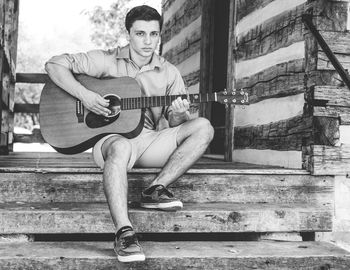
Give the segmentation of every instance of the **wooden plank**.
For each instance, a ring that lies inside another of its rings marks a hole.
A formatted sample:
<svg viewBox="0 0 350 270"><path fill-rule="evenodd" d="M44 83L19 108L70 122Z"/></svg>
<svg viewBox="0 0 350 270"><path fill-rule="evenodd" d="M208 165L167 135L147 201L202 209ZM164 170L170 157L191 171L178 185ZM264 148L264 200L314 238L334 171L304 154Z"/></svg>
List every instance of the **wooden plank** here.
<svg viewBox="0 0 350 270"><path fill-rule="evenodd" d="M201 16L201 1L197 0L189 0L185 2L185 3L180 9L173 14L172 18L171 18L167 21L163 27L162 42L166 43L171 40L174 36L180 33L183 28L184 28Z"/></svg>
<svg viewBox="0 0 350 270"><path fill-rule="evenodd" d="M96 173L101 174L102 172L96 165L93 160L91 153L84 153L73 155L65 155L54 152L14 152L8 156L0 157L0 172L15 172L60 173L64 172L79 173ZM309 173L304 170L290 169L282 168L278 166L268 166L252 164L242 163L223 162L222 160L207 158L201 158L194 166L185 173L188 174L195 174L199 173L204 174L242 174L249 175L253 174L272 175L286 175L290 174L295 175L304 175ZM133 168L130 173L159 173L160 168Z"/></svg>
<svg viewBox="0 0 350 270"><path fill-rule="evenodd" d="M311 165L310 170L313 175L345 175L350 173L350 145L344 144L340 146L333 146L315 145L311 146L311 157L310 155Z"/></svg>
<svg viewBox="0 0 350 270"><path fill-rule="evenodd" d="M165 212L154 210L145 210L134 206L129 209L129 217L136 231L141 232L269 232L306 231L332 231L333 208L328 206L314 206L310 204L244 204L224 203L188 204L184 205L183 210L175 212ZM115 229L106 203L56 203L48 204L26 203L22 204L10 203L1 203L0 208L0 233L5 234L28 233L114 233Z"/></svg>
<svg viewBox="0 0 350 270"><path fill-rule="evenodd" d="M350 125L350 107L332 106L328 106L320 107L322 106L317 106L313 108L314 112L314 116L329 117L339 119L341 125Z"/></svg>
<svg viewBox="0 0 350 270"><path fill-rule="evenodd" d="M178 45L170 49L163 55L161 55L171 63L175 65L177 65L185 60L199 51L200 51L201 41L201 28L198 28L193 31L190 36L186 37L184 37L183 41Z"/></svg>
<svg viewBox="0 0 350 270"><path fill-rule="evenodd" d="M238 37L237 60L240 61L251 59L268 54L278 49L289 46L294 43L304 40L304 27L301 18L301 14L305 11L305 6L301 5L294 9L285 12L266 21L262 24L253 29L246 34Z"/></svg>
<svg viewBox="0 0 350 270"><path fill-rule="evenodd" d="M243 88L252 87L260 82L261 83L272 81L279 77L290 76L297 73L305 73L305 63L304 59L297 59L275 65L262 71L251 76L247 76L239 79L237 79L237 88Z"/></svg>
<svg viewBox="0 0 350 270"><path fill-rule="evenodd" d="M32 84L40 83L44 84L50 80L48 75L43 73L17 73L16 76L16 83L34 83Z"/></svg>
<svg viewBox="0 0 350 270"><path fill-rule="evenodd" d="M203 173L186 174L169 188L181 200L186 203L193 202L201 203L208 202L257 203L279 203L283 204L300 203L333 206L334 178L326 176L319 177L307 175L281 175L253 174L249 175L241 174L228 174L218 175L206 174L204 169ZM102 174L76 173L60 173L50 172L45 174L32 172L30 173L1 173L0 188L1 202L40 202L44 203L59 202L106 202L105 195L103 189ZM128 182L129 188L128 201L136 202L140 200L140 195L144 188L148 186L156 176L156 172L143 173L136 172L128 174Z"/></svg>
<svg viewBox="0 0 350 270"><path fill-rule="evenodd" d="M199 83L200 81L200 76L201 70L197 70L197 71L192 72L182 77L185 83L186 87L190 87Z"/></svg>
<svg viewBox="0 0 350 270"><path fill-rule="evenodd" d="M242 149L246 148L259 149L267 149L284 151L297 150L301 150L303 144L305 144L305 140L311 140L313 132L312 118L301 115L289 119L262 125L246 127L235 127L235 149Z"/></svg>
<svg viewBox="0 0 350 270"><path fill-rule="evenodd" d="M305 67L303 59L299 59L279 64L266 69L252 76L242 78L237 80L236 88L245 88L249 90L250 103L254 103L261 100L273 97L278 97L282 96L293 95L298 93L302 93L304 84L303 85L303 80L305 72Z"/></svg>
<svg viewBox="0 0 350 270"><path fill-rule="evenodd" d="M244 17L258 9L260 9L264 7L270 3L274 1L275 0L239 0L241 1L237 1L237 11L238 9L237 16L237 21L241 20Z"/></svg>
<svg viewBox="0 0 350 270"><path fill-rule="evenodd" d="M14 112L17 113L39 113L39 104L27 104L17 103L15 104L14 105Z"/></svg>
<svg viewBox="0 0 350 270"><path fill-rule="evenodd" d="M348 10L348 1L332 1L316 0L312 0L314 1L309 1L308 8L312 10L312 13L314 17L313 21L317 29L321 31L336 31L343 32L347 30Z"/></svg>
<svg viewBox="0 0 350 270"><path fill-rule="evenodd" d="M32 134L14 134L14 142L17 143L17 142L24 143L46 143L46 142L42 136L40 129L37 129L33 130Z"/></svg>
<svg viewBox="0 0 350 270"><path fill-rule="evenodd" d="M117 261L111 242L42 242L1 244L0 267L5 269L50 269L54 266L61 269L92 270L98 269L120 269L149 270L172 269L191 269L195 270L208 269L214 270L231 269L271 269L272 265L274 269L323 269L327 267L334 269L346 269L350 263L350 257L348 252L330 243L318 242L289 242L273 241L245 242L231 241L221 242L217 241L153 242L147 242L141 241L146 257L146 261L135 263L122 264Z"/></svg>
<svg viewBox="0 0 350 270"><path fill-rule="evenodd" d="M337 106L345 106L350 107L350 90L346 87L335 86L327 85L321 85L319 86L315 86L311 89L313 97L316 103L318 102L322 102L326 105Z"/></svg>
<svg viewBox="0 0 350 270"><path fill-rule="evenodd" d="M313 117L313 136L312 143L318 145L328 145L333 146L338 144L339 142L339 137L340 133L339 128L340 124L338 119L329 117ZM308 145L310 144L305 144Z"/></svg>

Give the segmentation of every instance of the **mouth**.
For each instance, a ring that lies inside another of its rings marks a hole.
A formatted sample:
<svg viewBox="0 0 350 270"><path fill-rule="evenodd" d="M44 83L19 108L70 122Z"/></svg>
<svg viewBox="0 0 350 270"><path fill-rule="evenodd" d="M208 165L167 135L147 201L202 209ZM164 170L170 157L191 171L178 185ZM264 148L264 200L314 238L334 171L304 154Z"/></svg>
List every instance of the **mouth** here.
<svg viewBox="0 0 350 270"><path fill-rule="evenodd" d="M142 48L143 51L148 51L146 52L151 51L152 51L152 48Z"/></svg>

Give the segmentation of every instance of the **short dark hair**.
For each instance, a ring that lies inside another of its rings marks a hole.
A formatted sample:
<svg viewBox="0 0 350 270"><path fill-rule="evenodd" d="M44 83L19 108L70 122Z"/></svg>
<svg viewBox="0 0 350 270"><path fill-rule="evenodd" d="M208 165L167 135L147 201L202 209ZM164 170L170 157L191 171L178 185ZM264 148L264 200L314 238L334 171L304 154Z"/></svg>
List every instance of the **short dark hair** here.
<svg viewBox="0 0 350 270"><path fill-rule="evenodd" d="M157 10L149 6L145 5L140 5L142 6L137 6L133 8L128 12L126 16L125 23L126 30L130 33L130 29L135 21L138 20L151 21L155 20L159 22L160 30L162 29L163 20L161 15L159 14Z"/></svg>

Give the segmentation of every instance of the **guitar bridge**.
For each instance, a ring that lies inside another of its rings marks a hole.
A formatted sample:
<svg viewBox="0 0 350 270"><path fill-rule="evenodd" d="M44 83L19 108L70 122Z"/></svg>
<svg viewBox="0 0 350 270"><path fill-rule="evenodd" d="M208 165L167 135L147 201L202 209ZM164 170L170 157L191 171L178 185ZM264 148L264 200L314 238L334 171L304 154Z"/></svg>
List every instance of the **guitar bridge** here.
<svg viewBox="0 0 350 270"><path fill-rule="evenodd" d="M80 123L84 122L84 108L82 102L79 100L77 100L76 103L76 115L78 119L78 123Z"/></svg>

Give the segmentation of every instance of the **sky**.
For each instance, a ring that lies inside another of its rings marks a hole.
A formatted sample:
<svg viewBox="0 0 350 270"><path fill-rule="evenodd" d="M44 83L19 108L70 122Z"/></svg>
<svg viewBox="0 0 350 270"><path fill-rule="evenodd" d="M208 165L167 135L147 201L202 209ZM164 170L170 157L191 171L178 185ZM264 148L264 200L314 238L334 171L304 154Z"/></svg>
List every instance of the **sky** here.
<svg viewBox="0 0 350 270"><path fill-rule="evenodd" d="M20 1L19 22L19 28L18 47L25 46L25 54L31 54L32 52L34 57L40 53L40 57L47 59L51 56L67 52L71 53L87 51L98 48L90 41L91 25L88 20L88 16L84 14L84 11L91 11L94 7L98 5L106 9L113 3L119 0L24 0ZM161 13L161 0L133 0L129 8L142 4L146 4L155 8ZM30 40L24 46L24 34ZM29 72L27 68L24 72ZM41 72L37 70L32 72Z"/></svg>

